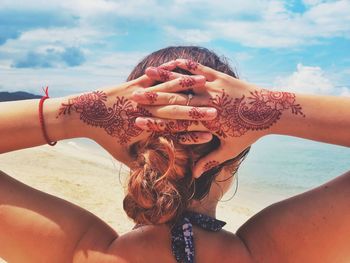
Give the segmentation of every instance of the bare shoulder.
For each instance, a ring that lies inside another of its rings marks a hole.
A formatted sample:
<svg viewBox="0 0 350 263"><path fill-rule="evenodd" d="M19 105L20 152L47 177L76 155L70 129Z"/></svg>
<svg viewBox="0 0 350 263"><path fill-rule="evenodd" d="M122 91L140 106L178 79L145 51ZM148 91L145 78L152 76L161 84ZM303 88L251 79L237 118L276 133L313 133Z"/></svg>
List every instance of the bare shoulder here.
<svg viewBox="0 0 350 263"><path fill-rule="evenodd" d="M233 233L228 231L222 230L216 233L210 232L200 229L196 229L195 236L196 253L198 258L198 262L217 262L219 261L223 263L253 263L250 253L245 244L237 235Z"/></svg>
<svg viewBox="0 0 350 263"><path fill-rule="evenodd" d="M298 195L274 204L266 208L251 218L237 231L237 235L244 241L255 261L261 263L267 262L271 263L278 262L318 262L321 258L323 263L344 262L349 262L350 254L349 246L350 242L350 211L349 207L350 199L350 171L320 186Z"/></svg>

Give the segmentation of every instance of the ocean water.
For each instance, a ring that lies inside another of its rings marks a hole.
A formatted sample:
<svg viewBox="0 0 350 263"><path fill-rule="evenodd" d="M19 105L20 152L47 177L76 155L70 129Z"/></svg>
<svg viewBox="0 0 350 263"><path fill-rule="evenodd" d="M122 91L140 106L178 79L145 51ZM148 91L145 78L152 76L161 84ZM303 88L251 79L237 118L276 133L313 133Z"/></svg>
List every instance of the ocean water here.
<svg viewBox="0 0 350 263"><path fill-rule="evenodd" d="M239 183L255 189L265 189L278 194L295 194L318 186L349 170L350 170L350 148L322 143L286 136L278 136L274 135L265 137L253 145L250 153L242 165L238 175Z"/></svg>
<svg viewBox="0 0 350 263"><path fill-rule="evenodd" d="M275 194L281 196L287 196L297 194L318 186L349 170L350 170L350 148L291 137L272 135L263 138L254 144L246 159L242 164L238 173L238 177L239 187L243 187L265 192L267 191L271 194ZM104 150L92 141L85 139L75 139L74 142L78 144L95 150L103 154L108 155Z"/></svg>

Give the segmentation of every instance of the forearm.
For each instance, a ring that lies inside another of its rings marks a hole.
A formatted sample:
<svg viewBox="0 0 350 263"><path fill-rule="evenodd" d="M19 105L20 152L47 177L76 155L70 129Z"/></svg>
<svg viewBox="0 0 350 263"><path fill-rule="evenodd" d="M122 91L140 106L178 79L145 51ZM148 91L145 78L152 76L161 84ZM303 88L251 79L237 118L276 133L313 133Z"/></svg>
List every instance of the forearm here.
<svg viewBox="0 0 350 263"><path fill-rule="evenodd" d="M26 101L4 102L0 103L0 153L41 145L47 143L43 135L39 119L38 106L39 108L39 100L24 100ZM66 98L46 99L43 106L43 115L48 136L51 141L57 141L69 138L84 136L84 129L81 128L76 115L65 116L61 118L57 118L57 115L62 102L66 101Z"/></svg>
<svg viewBox="0 0 350 263"><path fill-rule="evenodd" d="M322 142L346 146L350 147L350 98L348 97L325 96L313 95L295 94L295 104L299 104L301 109L300 110L302 114L293 113L291 109L284 110L279 121L271 127L270 133L275 134L288 135Z"/></svg>

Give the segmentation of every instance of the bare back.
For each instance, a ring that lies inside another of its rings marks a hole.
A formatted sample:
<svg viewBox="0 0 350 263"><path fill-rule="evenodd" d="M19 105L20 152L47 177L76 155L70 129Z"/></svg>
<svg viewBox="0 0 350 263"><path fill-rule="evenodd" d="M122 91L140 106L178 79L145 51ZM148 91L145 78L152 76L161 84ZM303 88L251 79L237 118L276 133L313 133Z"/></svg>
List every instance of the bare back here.
<svg viewBox="0 0 350 263"><path fill-rule="evenodd" d="M350 171L327 183L304 193L269 206L251 218L237 231L237 235L226 231L221 231L217 233L208 232L201 229L195 228L194 235L197 262L233 262L247 263L256 262L261 263L304 262L343 263L350 262ZM124 251L127 262L176 262L171 252L170 233L168 226L147 226L121 236L111 247L111 252Z"/></svg>
<svg viewBox="0 0 350 263"><path fill-rule="evenodd" d="M72 262L103 262L113 263L140 262L175 262L170 245L170 231L168 226L152 226L144 227L121 236L100 219L84 210L63 200L28 187L0 172L0 219L0 223L0 253L14 259L9 262L22 262L20 258L26 258L26 262L69 262L67 258L73 258ZM238 230L236 235L223 231L213 233L195 227L194 236L197 262L221 262L260 263L301 262L348 263L350 259L350 171L312 190L269 206L250 219ZM49 249L54 245L55 249Z"/></svg>
<svg viewBox="0 0 350 263"><path fill-rule="evenodd" d="M159 226L144 226L134 230L120 237L118 241L110 248L113 250L123 251L123 258L127 260L127 262L162 262L177 263L171 251L171 235L169 226L165 225ZM250 257L246 248L239 238L234 234L224 230L217 232L210 232L194 226L194 235L196 262L210 263L215 262L229 263L233 262L250 263Z"/></svg>

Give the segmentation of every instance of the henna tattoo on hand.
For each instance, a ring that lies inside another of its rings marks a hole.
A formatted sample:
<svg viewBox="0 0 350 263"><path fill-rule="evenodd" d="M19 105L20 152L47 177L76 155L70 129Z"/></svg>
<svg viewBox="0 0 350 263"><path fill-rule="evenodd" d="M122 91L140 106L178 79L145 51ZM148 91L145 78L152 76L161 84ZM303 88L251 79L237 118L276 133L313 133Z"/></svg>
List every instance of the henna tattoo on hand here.
<svg viewBox="0 0 350 263"><path fill-rule="evenodd" d="M168 121L166 127L166 131L171 132L187 131L189 126L193 124L196 124L197 126L198 122L197 121L185 120L170 120L172 121Z"/></svg>
<svg viewBox="0 0 350 263"><path fill-rule="evenodd" d="M218 161L212 160L210 161L209 161L205 164L203 168L203 172L208 171L213 168L219 165L220 163Z"/></svg>
<svg viewBox="0 0 350 263"><path fill-rule="evenodd" d="M170 80L172 73L172 72L158 67L157 70L157 72L159 76L160 81L165 82Z"/></svg>
<svg viewBox="0 0 350 263"><path fill-rule="evenodd" d="M186 61L185 64L187 68L189 71L196 70L198 67L198 63L194 61L189 59L189 60Z"/></svg>
<svg viewBox="0 0 350 263"><path fill-rule="evenodd" d="M73 112L80 114L80 120L81 120L88 125L102 128L110 135L117 138L118 142L121 144L126 144L132 139L130 138L139 136L144 131L135 125L135 119L138 117L151 116L151 114L145 109L138 106L133 106L132 102L122 97L117 97L115 103L109 108L106 103L107 99L107 95L101 91L95 91L91 93L85 94L69 99L67 103L62 103L56 118L62 115L69 115Z"/></svg>
<svg viewBox="0 0 350 263"><path fill-rule="evenodd" d="M180 135L178 135L177 140L183 143L194 143L198 142L199 138L194 132L188 132Z"/></svg>
<svg viewBox="0 0 350 263"><path fill-rule="evenodd" d="M186 77L181 77L179 80L179 85L184 88L188 88L194 86L196 84L196 80L195 79L191 77L185 76Z"/></svg>
<svg viewBox="0 0 350 263"><path fill-rule="evenodd" d="M165 128L165 123L162 121L156 121L148 119L146 125L146 126L148 130L146 131L151 131L157 133L159 133L165 130L166 126Z"/></svg>
<svg viewBox="0 0 350 263"><path fill-rule="evenodd" d="M302 111L301 105L296 103L295 94L287 92L277 92L264 90L250 92L250 96L247 97L243 95L241 98L236 98L234 99L224 92L219 96L212 98L210 104L216 108L218 112L218 116L216 119L209 121L202 121L203 125L211 131L215 132L218 136L224 138L228 136L237 137L244 135L249 130L263 130L269 128L280 119L283 111L291 109L292 113L304 117L306 116Z"/></svg>
<svg viewBox="0 0 350 263"><path fill-rule="evenodd" d="M205 117L205 113L202 111L201 111L196 107L192 107L190 111L189 112L189 116L193 119L197 119L195 120L201 119Z"/></svg>
<svg viewBox="0 0 350 263"><path fill-rule="evenodd" d="M154 104L157 100L158 94L154 92L145 92L144 94L145 98L149 101L150 104Z"/></svg>
<svg viewBox="0 0 350 263"><path fill-rule="evenodd" d="M147 127L149 132L150 131L157 133L163 133L160 135L164 136L162 135L169 133L174 133L183 131L187 131L189 126L192 124L197 124L198 126L198 121L184 120L169 120L165 122L164 121L160 121L149 119L147 119L146 127Z"/></svg>
<svg viewBox="0 0 350 263"><path fill-rule="evenodd" d="M198 125L200 122L193 120L172 120L167 122L148 119L146 125L147 131L152 132L152 136L158 137L160 136L176 141L184 143L186 142L190 143L191 142L197 142L199 138L195 133L191 132L187 132L190 125ZM179 133L183 131L185 133Z"/></svg>

